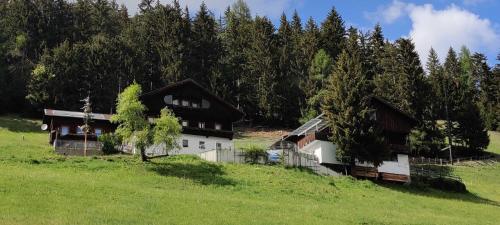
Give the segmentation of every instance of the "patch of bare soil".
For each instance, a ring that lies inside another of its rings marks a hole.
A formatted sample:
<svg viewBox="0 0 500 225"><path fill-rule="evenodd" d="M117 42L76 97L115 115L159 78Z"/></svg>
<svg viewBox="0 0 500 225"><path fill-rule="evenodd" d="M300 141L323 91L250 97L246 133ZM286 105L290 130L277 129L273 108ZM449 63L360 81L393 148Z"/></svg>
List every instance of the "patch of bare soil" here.
<svg viewBox="0 0 500 225"><path fill-rule="evenodd" d="M267 138L278 139L292 131L293 130L287 129L271 128L251 127L252 128L246 127L238 127L234 129L239 136L248 137L258 137Z"/></svg>

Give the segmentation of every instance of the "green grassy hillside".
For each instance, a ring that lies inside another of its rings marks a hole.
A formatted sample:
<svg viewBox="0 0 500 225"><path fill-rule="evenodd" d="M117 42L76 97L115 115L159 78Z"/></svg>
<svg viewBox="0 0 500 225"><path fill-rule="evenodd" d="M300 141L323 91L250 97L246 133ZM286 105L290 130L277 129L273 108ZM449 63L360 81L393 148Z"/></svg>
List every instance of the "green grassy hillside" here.
<svg viewBox="0 0 500 225"><path fill-rule="evenodd" d="M500 219L500 164L455 167L454 171L463 178L471 193L467 194L455 194L400 185L381 185L368 181L355 180L348 177L335 178L318 176L298 169L287 169L277 166L218 164L208 163L190 156L155 159L152 163L142 164L138 158L129 156L111 156L90 158L76 157L63 157L53 154L47 143L47 134L38 131L38 122L9 117L0 117L0 224L497 224Z"/></svg>

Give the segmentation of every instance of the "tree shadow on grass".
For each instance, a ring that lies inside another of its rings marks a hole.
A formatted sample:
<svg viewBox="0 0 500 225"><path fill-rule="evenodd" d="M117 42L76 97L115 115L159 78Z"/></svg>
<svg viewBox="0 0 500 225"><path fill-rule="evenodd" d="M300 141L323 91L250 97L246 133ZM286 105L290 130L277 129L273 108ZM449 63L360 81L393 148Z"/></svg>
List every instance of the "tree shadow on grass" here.
<svg viewBox="0 0 500 225"><path fill-rule="evenodd" d="M7 116L3 117L0 117L0 128L4 128L10 131L15 132L38 132L36 133L42 132L40 127L40 123L35 121L18 117L14 116Z"/></svg>
<svg viewBox="0 0 500 225"><path fill-rule="evenodd" d="M221 186L230 185L236 185L236 182L234 180L224 177L225 173L223 169L222 165L219 165L199 160L200 161L186 162L172 161L152 162L150 163L151 167L149 169L153 171L162 176L168 176L189 179L197 183L204 185L217 185Z"/></svg>
<svg viewBox="0 0 500 225"><path fill-rule="evenodd" d="M500 207L500 203L492 200L481 197L473 193L468 192L464 193L450 192L439 190L432 188L424 186L415 185L415 184L406 185L387 183L380 183L379 185L390 189L396 191L401 192L407 194L417 195L421 196L441 199L452 200L459 200L464 201L481 204L486 204L498 207Z"/></svg>

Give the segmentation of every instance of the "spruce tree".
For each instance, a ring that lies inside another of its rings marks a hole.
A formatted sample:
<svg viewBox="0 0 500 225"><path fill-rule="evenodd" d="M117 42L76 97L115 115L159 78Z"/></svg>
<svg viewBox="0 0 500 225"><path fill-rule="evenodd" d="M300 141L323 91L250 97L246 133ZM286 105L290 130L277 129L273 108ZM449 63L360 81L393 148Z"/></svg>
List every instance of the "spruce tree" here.
<svg viewBox="0 0 500 225"><path fill-rule="evenodd" d="M368 48L370 53L371 53L368 57L369 62L370 60L373 75L378 76L383 74L383 60L385 52L384 53L385 49L384 44L385 46L384 38L380 24L377 23L373 30L370 34L368 38Z"/></svg>
<svg viewBox="0 0 500 225"><path fill-rule="evenodd" d="M193 20L191 43L191 60L190 64L191 70L191 77L202 84L203 86L207 86L211 83L212 77L211 79L212 72L216 67L218 62L220 47L220 42L217 36L216 23L212 14L207 9L205 3L202 3L198 12Z"/></svg>
<svg viewBox="0 0 500 225"><path fill-rule="evenodd" d="M312 17L310 17L307 21L304 31L303 36L303 44L302 49L304 56L304 60L307 64L307 68L309 68L311 63L317 52L320 48L320 31Z"/></svg>
<svg viewBox="0 0 500 225"><path fill-rule="evenodd" d="M252 34L252 42L247 54L248 60L247 68L248 68L250 74L249 78L253 78L253 81L248 81L256 84L255 91L255 95L252 95L254 103L258 108L258 112L254 116L262 117L264 119L272 119L274 114L279 112L276 107L281 99L277 99L276 91L279 84L276 79L277 73L276 67L274 27L269 19L265 17L259 17L257 16L253 25Z"/></svg>
<svg viewBox="0 0 500 225"><path fill-rule="evenodd" d="M478 94L478 105L480 109L482 117L486 126L488 130L497 130L500 123L500 113L499 109L500 105L499 92L500 87L498 71L491 71L487 63L486 57L482 54L476 52L472 57L472 74L474 78L477 82Z"/></svg>
<svg viewBox="0 0 500 225"><path fill-rule="evenodd" d="M344 37L346 33L344 24L343 20L334 7L332 7L326 18L323 22L321 26L321 47L335 60L340 53L344 47L345 41L345 37Z"/></svg>
<svg viewBox="0 0 500 225"><path fill-rule="evenodd" d="M322 100L323 100L325 91L324 90L327 79L328 81L333 68L333 60L324 50L320 49L313 59L310 67L308 72L308 76L302 84L302 90L304 90L306 101L306 105L301 109L302 115L300 122L304 123L317 116L322 112L320 108Z"/></svg>
<svg viewBox="0 0 500 225"><path fill-rule="evenodd" d="M250 11L246 3L242 0L238 0L225 12L224 19L224 25L221 37L224 48L224 55L222 60L225 64L223 83L227 85L228 92L225 96L227 100L233 103L244 111L247 115L251 115L257 106L250 104L252 98L251 95L254 94L253 83L246 83L245 80L250 76L248 71L244 65L246 65L247 56L245 55L250 46L247 36L251 31L252 23L252 19L250 15Z"/></svg>
<svg viewBox="0 0 500 225"><path fill-rule="evenodd" d="M369 119L374 112L370 105L369 85L362 70L362 64L360 60L359 50L354 49L350 49L351 53L345 50L339 56L332 74L329 79L329 83L326 90L326 98L322 108L330 127L332 134L331 139L338 147L338 156L345 161L345 157L349 157L349 164L354 165L355 159L372 162L376 166L380 165L384 158L389 155L389 150L384 146L380 131L377 127L375 120Z"/></svg>

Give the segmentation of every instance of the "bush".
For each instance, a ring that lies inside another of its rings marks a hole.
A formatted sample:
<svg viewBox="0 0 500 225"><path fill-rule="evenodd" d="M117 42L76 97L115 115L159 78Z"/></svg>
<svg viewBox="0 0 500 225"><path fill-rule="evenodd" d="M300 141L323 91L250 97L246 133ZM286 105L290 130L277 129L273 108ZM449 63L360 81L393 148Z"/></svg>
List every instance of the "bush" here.
<svg viewBox="0 0 500 225"><path fill-rule="evenodd" d="M264 159L263 160L266 164L268 160L268 155L267 151L263 148L256 146L253 145L242 149L245 155L245 162L254 164L259 162L260 159Z"/></svg>
<svg viewBox="0 0 500 225"><path fill-rule="evenodd" d="M102 144L102 150L104 154L114 154L119 152L119 150L115 147L121 143L121 142L117 136L113 134L102 134L104 135L100 135L98 139Z"/></svg>
<svg viewBox="0 0 500 225"><path fill-rule="evenodd" d="M414 186L421 187L429 187L440 190L449 192L466 193L468 192L466 186L461 181L444 177L433 178L429 177L414 177L417 179L412 179L412 183Z"/></svg>

